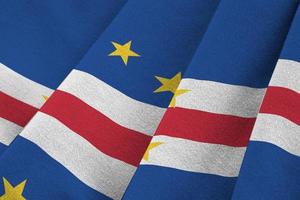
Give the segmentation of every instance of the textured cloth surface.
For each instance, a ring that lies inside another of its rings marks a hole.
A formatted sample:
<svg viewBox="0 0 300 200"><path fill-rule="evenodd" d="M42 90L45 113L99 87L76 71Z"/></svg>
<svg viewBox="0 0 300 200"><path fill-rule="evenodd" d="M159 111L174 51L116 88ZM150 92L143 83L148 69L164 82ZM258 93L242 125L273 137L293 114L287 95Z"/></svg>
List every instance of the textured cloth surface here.
<svg viewBox="0 0 300 200"><path fill-rule="evenodd" d="M246 1L224 0L163 0L159 1L143 0L115 0L61 1L13 0L0 2L0 178L0 199L18 200L63 199L83 200L87 199L160 200L229 200L254 199L295 200L300 198L300 102L300 13L298 0L252 0Z"/></svg>

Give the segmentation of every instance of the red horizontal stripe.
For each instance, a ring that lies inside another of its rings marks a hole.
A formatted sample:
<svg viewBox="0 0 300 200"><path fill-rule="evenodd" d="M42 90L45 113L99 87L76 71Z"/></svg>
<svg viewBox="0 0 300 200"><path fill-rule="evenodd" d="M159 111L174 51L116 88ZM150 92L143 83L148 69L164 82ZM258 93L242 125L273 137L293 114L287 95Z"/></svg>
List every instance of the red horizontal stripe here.
<svg viewBox="0 0 300 200"><path fill-rule="evenodd" d="M263 103L260 110L261 113L267 113L279 115L290 120L299 125L300 125L300 94L292 90L286 88L270 86L267 90L266 94L264 98Z"/></svg>
<svg viewBox="0 0 300 200"><path fill-rule="evenodd" d="M175 108L168 108L168 109L163 118L155 135L165 135L187 139L195 141L208 143L221 144L238 147L242 147L247 145L253 126L255 122L255 118L245 118L239 117L220 114L216 114L202 111L182 108L177 107Z"/></svg>
<svg viewBox="0 0 300 200"><path fill-rule="evenodd" d="M30 105L16 99L0 91L0 117L1 117L10 121L20 126L24 127L34 115L37 111L38 109Z"/></svg>
<svg viewBox="0 0 300 200"><path fill-rule="evenodd" d="M112 157L116 158L137 167L151 139L151 137L133 130L124 127L114 122L104 115L78 98L68 93L61 91L55 91L53 95L49 98L47 102L41 109L41 111L54 117L70 128L72 130L87 140L102 152Z"/></svg>

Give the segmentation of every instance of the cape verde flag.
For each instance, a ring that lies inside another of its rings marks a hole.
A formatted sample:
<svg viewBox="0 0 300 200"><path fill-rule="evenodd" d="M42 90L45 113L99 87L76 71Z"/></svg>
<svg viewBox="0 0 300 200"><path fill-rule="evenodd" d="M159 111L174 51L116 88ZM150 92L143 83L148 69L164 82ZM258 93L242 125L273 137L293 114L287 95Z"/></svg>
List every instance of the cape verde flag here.
<svg viewBox="0 0 300 200"><path fill-rule="evenodd" d="M171 199L196 200L300 199L299 137L300 49L299 35L300 31L300 15L299 0L254 0L246 1L224 0L164 0L160 1L140 0L68 0L64 1L13 0L1 2L0 27L0 199L16 200L79 199L167 200Z"/></svg>
<svg viewBox="0 0 300 200"><path fill-rule="evenodd" d="M125 2L125 0L112 1L104 0L92 0L87 2L83 2L79 0L73 1L63 1L55 0L46 2L42 2L37 0L25 1L19 1L13 0L9 1L1 2L0 23L0 99L0 154L6 148L29 121L37 111L44 103L74 66L81 58L92 43L96 40L98 36L107 26Z"/></svg>
<svg viewBox="0 0 300 200"><path fill-rule="evenodd" d="M300 11L299 7L281 53L274 71L261 107L251 136L250 141L236 186L233 199L272 199L276 200L283 199L298 199L300 195L300 178L299 174L300 154L300 139L299 134L300 128L299 111L300 89L300 44L299 40L300 26ZM252 194L251 196L246 194Z"/></svg>
<svg viewBox="0 0 300 200"><path fill-rule="evenodd" d="M172 98L181 79L181 73L185 70L218 4L218 0L193 0L188 3L180 0L165 0L161 2L130 0L123 8L76 67L67 77L2 156L0 164L0 176L4 177L4 189L0 192L8 196L8 187L17 186L20 196L30 199L120 199L137 167L164 113Z"/></svg>
<svg viewBox="0 0 300 200"><path fill-rule="evenodd" d="M123 200L156 199L178 199L182 200L199 199L230 199L232 194L250 135L263 97L290 23L297 5L296 1L263 1L258 0L252 1L238 1L230 0L221 2L178 88L175 93L179 95L174 103L170 105L159 126L124 196ZM245 196L256 191L246 192L242 191L243 196L236 199L245 199ZM245 182L252 178L246 177ZM256 45L250 45L256 40ZM257 152L252 156L257 156Z"/></svg>

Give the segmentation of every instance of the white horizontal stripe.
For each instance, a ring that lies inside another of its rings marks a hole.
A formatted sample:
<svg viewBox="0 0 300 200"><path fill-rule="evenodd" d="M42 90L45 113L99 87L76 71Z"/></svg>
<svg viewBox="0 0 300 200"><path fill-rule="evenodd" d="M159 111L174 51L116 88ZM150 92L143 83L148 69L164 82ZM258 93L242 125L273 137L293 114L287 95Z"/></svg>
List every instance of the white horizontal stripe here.
<svg viewBox="0 0 300 200"><path fill-rule="evenodd" d="M22 131L23 127L21 127L18 125L5 119L0 117L0 142L6 145L9 145L20 132Z"/></svg>
<svg viewBox="0 0 300 200"><path fill-rule="evenodd" d="M49 96L52 94L53 90L46 87L27 78L21 75L2 64L0 62L0 91L1 91L19 100L24 102L37 108L39 108L43 105L45 101L43 97L44 96Z"/></svg>
<svg viewBox="0 0 300 200"><path fill-rule="evenodd" d="M296 61L281 59L279 59L275 68L269 85L271 86L275 86L288 88L297 92L300 93L300 78L299 80L300 74L300 63Z"/></svg>
<svg viewBox="0 0 300 200"><path fill-rule="evenodd" d="M198 80L187 78L182 80L179 86L179 89L186 89L190 90L190 91L176 98L176 106L186 108L200 110L214 113L232 115L243 117L256 117L264 94L265 93L265 89L252 88L243 86L232 85L210 81L204 80Z"/></svg>
<svg viewBox="0 0 300 200"><path fill-rule="evenodd" d="M52 157L60 163L84 183L94 189L114 199L120 199L136 169L136 168L119 160L113 158L101 152L79 135L69 129L57 120L49 115L39 112L38 112L22 132L21 135L39 146Z"/></svg>
<svg viewBox="0 0 300 200"><path fill-rule="evenodd" d="M215 144L202 143L184 139L179 138L175 138L167 136L154 136L151 142L162 142L162 144L156 147L149 151L149 157L148 161L142 160L141 164L155 165L174 168L183 170L187 171L219 175L229 177L234 177L238 176L239 171L243 156L245 152L245 147L232 147L223 145Z"/></svg>
<svg viewBox="0 0 300 200"><path fill-rule="evenodd" d="M253 141L261 141L271 143L282 148L290 153L295 155L300 156L300 127L296 124L283 117L276 115L260 113L259 114L255 124L250 140Z"/></svg>
<svg viewBox="0 0 300 200"><path fill-rule="evenodd" d="M89 74L78 70L73 70L66 79L59 87L58 89L69 93L79 98L105 115L117 123L127 128L149 135L153 135L166 109L140 102L129 97L110 86L104 82Z"/></svg>

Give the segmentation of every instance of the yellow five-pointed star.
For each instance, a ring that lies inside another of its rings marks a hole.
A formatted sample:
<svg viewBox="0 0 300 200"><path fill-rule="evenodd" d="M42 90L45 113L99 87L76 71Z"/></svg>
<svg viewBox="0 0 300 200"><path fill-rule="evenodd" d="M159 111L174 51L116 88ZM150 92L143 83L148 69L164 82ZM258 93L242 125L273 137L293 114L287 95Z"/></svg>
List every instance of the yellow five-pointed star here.
<svg viewBox="0 0 300 200"><path fill-rule="evenodd" d="M151 143L150 143L143 157L144 160L148 161L149 159L149 151L158 146L164 143L160 142L153 142Z"/></svg>
<svg viewBox="0 0 300 200"><path fill-rule="evenodd" d="M5 192L0 198L0 200L26 200L22 195L26 182L26 180L25 180L16 186L14 188L8 181L8 180L3 177L4 190Z"/></svg>
<svg viewBox="0 0 300 200"><path fill-rule="evenodd" d="M176 90L181 80L181 72L180 72L175 75L175 76L170 79L157 76L155 76L157 80L158 79L162 84L162 85L154 91L155 93L160 92L171 91L169 92L175 93Z"/></svg>
<svg viewBox="0 0 300 200"><path fill-rule="evenodd" d="M109 54L109 56L120 56L122 59L125 65L127 65L128 61L128 59L130 56L133 57L140 57L140 55L130 49L131 47L131 42L133 41L130 41L126 43L127 44L122 45L115 42L112 42L112 43L116 50Z"/></svg>
<svg viewBox="0 0 300 200"><path fill-rule="evenodd" d="M176 97L180 96L181 95L190 91L191 90L183 89L179 89L177 90L176 90L172 99L170 103L170 107L175 107L176 105Z"/></svg>

